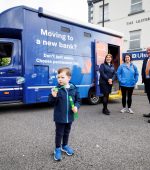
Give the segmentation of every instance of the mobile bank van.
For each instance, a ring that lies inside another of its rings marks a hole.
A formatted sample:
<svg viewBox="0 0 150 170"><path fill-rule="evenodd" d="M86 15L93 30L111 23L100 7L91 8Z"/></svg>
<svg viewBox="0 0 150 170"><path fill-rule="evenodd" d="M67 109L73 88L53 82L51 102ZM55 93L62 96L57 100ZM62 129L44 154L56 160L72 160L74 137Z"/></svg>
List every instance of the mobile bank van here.
<svg viewBox="0 0 150 170"><path fill-rule="evenodd" d="M19 6L6 10L0 14L0 104L5 103L21 102L25 104L47 102L51 89L57 85L57 81L56 76L58 68L63 67L69 67L72 71L72 77L71 82L77 86L79 90L81 98L87 98L91 104L96 104L99 102L99 98L102 94L98 86L99 68L100 64L104 61L104 58L107 53L111 53L113 56L113 60L116 70L119 65L121 56L122 46L122 34L116 31L90 24L80 22L54 14L45 12L41 7L38 10L23 6ZM119 91L119 87L117 83L113 86L113 90L110 98L118 97Z"/></svg>

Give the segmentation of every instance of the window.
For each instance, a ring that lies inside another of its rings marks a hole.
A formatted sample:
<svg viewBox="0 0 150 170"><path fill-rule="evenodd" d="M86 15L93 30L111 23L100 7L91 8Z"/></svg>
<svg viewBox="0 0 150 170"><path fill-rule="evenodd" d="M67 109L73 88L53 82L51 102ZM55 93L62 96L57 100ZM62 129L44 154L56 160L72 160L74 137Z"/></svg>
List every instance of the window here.
<svg viewBox="0 0 150 170"><path fill-rule="evenodd" d="M11 62L11 58L12 54L13 44L12 43L0 42L0 68L2 66L6 66L10 64Z"/></svg>
<svg viewBox="0 0 150 170"><path fill-rule="evenodd" d="M91 33L84 32L84 37L86 37L90 38L91 37Z"/></svg>
<svg viewBox="0 0 150 170"><path fill-rule="evenodd" d="M109 20L109 13L108 4L105 4L104 7L104 21L108 20ZM99 12L100 16L100 22L102 22L103 20L103 6L100 6L100 14Z"/></svg>
<svg viewBox="0 0 150 170"><path fill-rule="evenodd" d="M130 34L130 49L134 50L135 49L139 49L140 47L141 31L142 30L134 30L136 31L131 31Z"/></svg>
<svg viewBox="0 0 150 170"><path fill-rule="evenodd" d="M131 13L135 13L142 10L142 0L131 0Z"/></svg>
<svg viewBox="0 0 150 170"><path fill-rule="evenodd" d="M70 33L70 28L65 27L61 26L61 31L65 32Z"/></svg>

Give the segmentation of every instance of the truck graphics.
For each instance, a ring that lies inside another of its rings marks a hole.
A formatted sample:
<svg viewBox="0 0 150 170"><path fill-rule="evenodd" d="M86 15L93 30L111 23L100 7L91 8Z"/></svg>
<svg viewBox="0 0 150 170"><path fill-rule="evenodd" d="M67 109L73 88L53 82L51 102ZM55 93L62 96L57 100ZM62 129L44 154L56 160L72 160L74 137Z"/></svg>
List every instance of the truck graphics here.
<svg viewBox="0 0 150 170"><path fill-rule="evenodd" d="M62 17L55 14L46 14L41 7L37 10L23 6L19 6L7 10L0 14L0 89L0 103L22 102L26 104L33 103L47 102L49 93L51 88L57 85L56 75L59 67L69 67L72 71L72 77L71 82L75 84L79 89L81 98L87 98L91 104L96 104L100 101L98 97L102 95L98 87L98 71L97 71L107 52L113 54L115 67L117 68L120 62L122 42L122 34L105 28L100 28L91 24L85 24ZM118 88L115 88L115 93L119 93Z"/></svg>

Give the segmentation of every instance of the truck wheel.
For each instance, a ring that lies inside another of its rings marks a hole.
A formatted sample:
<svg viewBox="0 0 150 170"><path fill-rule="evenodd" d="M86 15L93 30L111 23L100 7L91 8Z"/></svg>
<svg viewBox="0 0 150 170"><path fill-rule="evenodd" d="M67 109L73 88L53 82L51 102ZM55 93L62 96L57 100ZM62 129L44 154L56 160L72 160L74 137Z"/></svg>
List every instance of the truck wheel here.
<svg viewBox="0 0 150 170"><path fill-rule="evenodd" d="M95 95L95 89L91 88L93 89L90 89L88 96L88 100L89 104L94 105L98 104L99 102L100 104L100 97Z"/></svg>

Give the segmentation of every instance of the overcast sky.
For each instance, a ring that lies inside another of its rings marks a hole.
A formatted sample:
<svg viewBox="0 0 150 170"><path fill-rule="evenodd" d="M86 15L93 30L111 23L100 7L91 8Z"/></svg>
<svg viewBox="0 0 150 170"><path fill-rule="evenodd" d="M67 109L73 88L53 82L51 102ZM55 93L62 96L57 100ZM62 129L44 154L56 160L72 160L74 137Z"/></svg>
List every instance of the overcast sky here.
<svg viewBox="0 0 150 170"><path fill-rule="evenodd" d="M87 0L0 0L0 12L1 12L9 8L16 6L22 5L26 5L26 6L38 9L38 7L43 7L45 10L60 14L66 16L70 18L74 18L81 21L87 22L88 20L88 9Z"/></svg>

